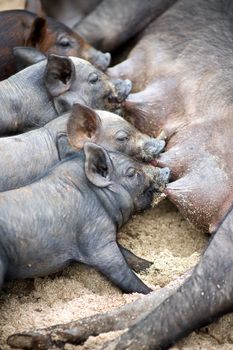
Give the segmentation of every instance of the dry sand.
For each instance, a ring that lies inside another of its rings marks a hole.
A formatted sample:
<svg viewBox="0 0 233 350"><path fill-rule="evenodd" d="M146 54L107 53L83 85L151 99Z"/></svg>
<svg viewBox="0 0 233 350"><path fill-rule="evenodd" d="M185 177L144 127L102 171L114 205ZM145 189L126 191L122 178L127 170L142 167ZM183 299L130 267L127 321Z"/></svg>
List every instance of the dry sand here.
<svg viewBox="0 0 233 350"><path fill-rule="evenodd" d="M6 339L11 333L48 326L58 323L66 322L97 313L106 311L124 304L140 296L136 295L126 295L121 292L103 277L91 268L80 264L74 264L58 275L27 281L14 281L6 284L0 297L0 350L8 349ZM124 227L119 236L122 244L138 255L154 262L150 269L139 276L146 282L153 286L163 286L195 264L198 260L200 255L208 240L207 236L199 232L183 219L174 206L167 201L163 201L158 207L148 211L141 215L134 217L132 221ZM194 349L210 350L215 349L233 349L233 316L225 316L220 321L192 334L172 348L185 350ZM67 350L78 349L97 349L97 344L103 343L106 339L116 334L106 334L96 338L92 337L82 346L67 346ZM23 1L19 0L4 1L0 0L0 9L19 8L23 6Z"/></svg>
<svg viewBox="0 0 233 350"><path fill-rule="evenodd" d="M5 338L12 333L69 321L100 312L103 312L124 304L138 297L137 293L133 295L123 294L102 276L91 268L80 264L74 264L59 274L49 277L36 279L32 281L15 281L6 284L0 299L0 348L7 349ZM153 286L163 286L195 264L207 242L208 237L195 229L184 220L173 205L166 200L156 208L150 210L141 215L135 216L131 222L123 228L120 234L120 240L122 244L130 249L138 255L154 262L148 271L139 276L147 283ZM198 332L193 334L177 345L176 349L233 349L233 317L227 316L220 321ZM102 335L96 344L96 338L91 337L84 346L75 347L78 349L97 349L97 344L102 342L106 339L106 335ZM70 350L74 347L66 347Z"/></svg>

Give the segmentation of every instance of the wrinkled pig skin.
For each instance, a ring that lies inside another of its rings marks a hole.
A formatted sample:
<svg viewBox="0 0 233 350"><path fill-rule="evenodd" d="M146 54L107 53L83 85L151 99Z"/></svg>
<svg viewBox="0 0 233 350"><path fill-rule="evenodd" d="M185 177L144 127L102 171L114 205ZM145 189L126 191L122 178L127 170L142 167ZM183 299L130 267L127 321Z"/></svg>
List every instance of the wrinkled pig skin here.
<svg viewBox="0 0 233 350"><path fill-rule="evenodd" d="M166 192L169 198L179 209L184 216L197 227L207 232L212 232L229 208L233 200L233 187L232 183L233 169L231 159L231 151L233 147L233 107L232 103L231 78L233 73L232 56L233 52L232 35L233 3L226 0L198 0L195 4L190 0L184 0L178 2L146 29L140 40L130 54L127 60L108 70L108 74L112 77L131 78L135 93L130 95L124 104L127 118L131 122L141 131L156 137L160 134L167 138L167 148L158 162L158 166L167 166L171 169L173 182L168 185Z"/></svg>
<svg viewBox="0 0 233 350"><path fill-rule="evenodd" d="M35 13L40 16L45 14L51 17L55 18L59 21L65 24L71 28L76 24L81 21L81 19L91 12L102 0L26 0L25 5L25 9L31 12Z"/></svg>
<svg viewBox="0 0 233 350"><path fill-rule="evenodd" d="M25 10L11 10L0 12L0 30L1 34L0 47L0 80L3 80L16 73L16 65L14 57L12 53L12 49L17 46L28 46L36 48L45 54L53 53L59 55L80 57L89 61L101 70L105 70L109 64L111 58L109 53L103 53L93 48L75 32L68 27L52 18L47 17L45 18L36 16L36 15Z"/></svg>
<svg viewBox="0 0 233 350"><path fill-rule="evenodd" d="M28 278L50 274L62 269L72 261L79 261L93 266L126 292L134 292L147 293L151 290L134 274L127 264L116 241L116 234L118 229L129 220L130 216L135 212L141 211L150 206L154 194L157 189L157 179L163 178L164 184L168 182L169 169L161 169L134 161L130 158L120 153L108 152L102 147L87 141L84 146L84 152L73 156L52 169L47 175L30 185L17 189L0 193L0 285L5 279Z"/></svg>
<svg viewBox="0 0 233 350"><path fill-rule="evenodd" d="M48 123L44 127L15 136L0 138L0 166L1 170L0 187L0 191L4 191L20 187L30 183L45 173L57 163L83 147L84 142L91 141L101 145L109 150L118 151L143 161L149 161L157 157L163 149L166 143L162 140L157 140L139 132L136 128L121 117L115 114L105 111L95 111L89 108L79 104L75 104L72 109L72 112L57 118Z"/></svg>
<svg viewBox="0 0 233 350"><path fill-rule="evenodd" d="M73 26L73 30L77 31L80 35L92 45L97 48L104 51L112 51L141 31L148 24L155 18L160 16L163 12L173 4L177 0L130 0L126 1L122 0L104 0L88 15L85 17L77 25Z"/></svg>
<svg viewBox="0 0 233 350"><path fill-rule="evenodd" d="M102 72L93 66L88 62L79 58L73 57L72 58L50 54L47 59L29 67L4 81L0 82L0 134L21 132L34 127L41 127L59 115L70 111L74 103L82 103L96 109L104 109L112 111L119 111L121 103L129 94L131 87L129 80L123 81L119 79L114 83Z"/></svg>

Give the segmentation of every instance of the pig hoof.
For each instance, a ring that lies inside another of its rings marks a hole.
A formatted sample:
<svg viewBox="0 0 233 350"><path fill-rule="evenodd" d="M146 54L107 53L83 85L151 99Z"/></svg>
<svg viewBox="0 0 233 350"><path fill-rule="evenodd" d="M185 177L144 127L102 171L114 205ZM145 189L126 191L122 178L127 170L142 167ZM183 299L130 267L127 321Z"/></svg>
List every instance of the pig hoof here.
<svg viewBox="0 0 233 350"><path fill-rule="evenodd" d="M138 264L133 267L133 270L137 273L139 273L146 270L147 269L154 264L152 263L154 262L152 262L142 259L142 261L138 262Z"/></svg>

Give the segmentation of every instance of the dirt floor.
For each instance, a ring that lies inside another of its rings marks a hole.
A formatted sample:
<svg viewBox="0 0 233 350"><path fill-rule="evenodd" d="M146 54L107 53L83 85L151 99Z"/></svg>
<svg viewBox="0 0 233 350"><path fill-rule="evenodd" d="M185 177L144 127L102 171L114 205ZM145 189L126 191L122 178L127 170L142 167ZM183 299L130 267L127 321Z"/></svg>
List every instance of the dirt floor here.
<svg viewBox="0 0 233 350"><path fill-rule="evenodd" d="M11 333L33 329L70 321L93 314L106 311L124 304L140 296L136 295L125 295L94 270L80 264L75 264L57 275L28 281L21 281L11 282L5 285L0 297L0 349L4 350L8 348L6 344L6 339ZM198 261L200 255L208 240L207 236L199 232L192 227L183 219L174 206L167 201L163 201L158 207L148 211L141 215L137 216L120 232L120 242L138 255L154 262L151 268L139 276L148 284L155 287L162 287L192 266ZM192 334L173 348L182 350L195 349L209 350L216 349L233 349L233 316L226 316L220 321ZM0 1L0 9L19 8L23 6L23 0ZM83 346L73 347L71 349L97 349L96 339L92 337ZM109 335L98 337L97 343L102 343Z"/></svg>

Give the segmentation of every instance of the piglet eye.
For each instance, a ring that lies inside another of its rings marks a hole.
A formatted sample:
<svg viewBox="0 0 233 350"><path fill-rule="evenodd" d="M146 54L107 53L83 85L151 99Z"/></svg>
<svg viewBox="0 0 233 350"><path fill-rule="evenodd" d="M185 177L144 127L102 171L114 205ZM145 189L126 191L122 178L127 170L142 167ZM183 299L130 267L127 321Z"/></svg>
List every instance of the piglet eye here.
<svg viewBox="0 0 233 350"><path fill-rule="evenodd" d="M122 142L127 142L129 140L129 136L128 133L124 132L125 131L121 131L117 133L116 136L116 140L119 142L124 143Z"/></svg>
<svg viewBox="0 0 233 350"><path fill-rule="evenodd" d="M96 83L99 79L99 78L98 74L93 72L94 73L90 73L88 77L88 82L92 84Z"/></svg>
<svg viewBox="0 0 233 350"><path fill-rule="evenodd" d="M70 40L66 37L62 37L59 41L59 45L63 47L70 47L71 45Z"/></svg>
<svg viewBox="0 0 233 350"><path fill-rule="evenodd" d="M136 174L137 173L135 168L131 167L127 169L126 176L131 178L135 176Z"/></svg>

